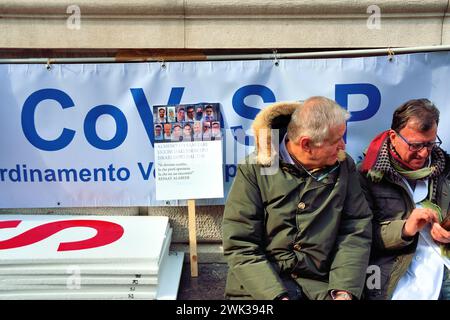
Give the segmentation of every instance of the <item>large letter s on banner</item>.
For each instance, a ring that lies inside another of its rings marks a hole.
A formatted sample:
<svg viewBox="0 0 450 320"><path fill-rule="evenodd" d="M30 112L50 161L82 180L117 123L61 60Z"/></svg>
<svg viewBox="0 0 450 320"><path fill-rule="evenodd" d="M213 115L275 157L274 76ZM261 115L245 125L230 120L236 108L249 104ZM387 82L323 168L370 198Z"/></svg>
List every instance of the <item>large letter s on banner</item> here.
<svg viewBox="0 0 450 320"><path fill-rule="evenodd" d="M60 243L57 251L79 250L93 248L107 245L121 238L124 232L123 227L118 224L109 221L91 220L65 220L61 221L56 221L40 225L11 238L6 240L0 241L0 250L9 249L26 246L41 241L62 230L74 227L87 227L96 229L97 234L91 238L79 241ZM12 220L10 221L0 221L0 229L7 228L16 228L21 222L21 220Z"/></svg>
<svg viewBox="0 0 450 320"><path fill-rule="evenodd" d="M260 109L246 105L244 102L245 98L252 95L256 95L261 97L264 103L271 103L276 102L275 96L271 89L263 85L248 85L242 87L237 90L233 96L232 100L232 104L233 108L237 114L244 118L248 119L253 120L256 116L259 113Z"/></svg>
<svg viewBox="0 0 450 320"><path fill-rule="evenodd" d="M240 116L246 119L254 120L256 116L260 111L260 109L246 105L244 101L246 97L254 95L261 97L264 103L271 103L276 102L275 96L271 89L263 85L248 85L242 87L237 90L233 96L232 101L232 105L235 112ZM242 125L236 126L230 126L231 131L232 130L234 138L238 143L245 145L250 146L254 145L254 141L253 136L248 136L246 135Z"/></svg>

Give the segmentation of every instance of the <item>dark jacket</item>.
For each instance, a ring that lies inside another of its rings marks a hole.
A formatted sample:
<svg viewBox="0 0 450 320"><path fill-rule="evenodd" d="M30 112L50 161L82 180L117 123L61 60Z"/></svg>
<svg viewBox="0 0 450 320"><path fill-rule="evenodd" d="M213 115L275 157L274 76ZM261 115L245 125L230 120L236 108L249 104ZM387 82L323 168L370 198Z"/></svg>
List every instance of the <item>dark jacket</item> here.
<svg viewBox="0 0 450 320"><path fill-rule="evenodd" d="M267 151L269 147L262 144L257 129L262 128L285 128L297 103L288 104L279 103L263 110L255 120L254 127L258 153L246 159L255 163L240 164L226 203L223 221L223 239L224 253L229 265L229 271L225 291L226 297L244 299L273 299L286 292L287 282L293 280L300 285L305 295L310 299L329 299L328 291L334 289L347 290L359 299L363 289L371 242L371 223L372 215L359 186L358 177L353 160L349 157L341 163L341 167L319 182L310 177L306 172L282 161L277 162L279 166L275 173L268 175L261 171L264 165L273 164L274 154ZM281 131L280 138L284 137Z"/></svg>
<svg viewBox="0 0 450 320"><path fill-rule="evenodd" d="M360 172L360 183L370 207L373 212L373 238L371 256L369 264L379 267L381 276L380 287L372 286L366 289L366 297L369 299L379 300L390 299L398 282L407 270L416 250L418 239L418 234L414 237L410 239L406 239L402 238L402 229L407 219L415 207L415 204L408 192L408 187L402 183L396 183L390 179L385 175L380 182L374 183L364 172ZM437 191L437 203L441 208L444 215L448 212L450 199L449 194L450 179L449 175L450 165L450 159L447 154L446 159L446 167L442 175L439 177Z"/></svg>

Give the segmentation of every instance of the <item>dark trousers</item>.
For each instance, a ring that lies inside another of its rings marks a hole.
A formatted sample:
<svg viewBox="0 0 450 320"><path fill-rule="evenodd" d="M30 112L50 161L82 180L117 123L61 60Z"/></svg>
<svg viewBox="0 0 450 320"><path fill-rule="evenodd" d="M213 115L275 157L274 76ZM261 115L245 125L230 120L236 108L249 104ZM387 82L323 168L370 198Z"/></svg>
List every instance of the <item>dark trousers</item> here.
<svg viewBox="0 0 450 320"><path fill-rule="evenodd" d="M291 300L309 300L303 292L301 286L293 279L288 275L281 277L284 285L286 288L288 292L289 298Z"/></svg>
<svg viewBox="0 0 450 320"><path fill-rule="evenodd" d="M444 266L444 276L440 294L439 299L440 300L450 300L450 273L446 266Z"/></svg>

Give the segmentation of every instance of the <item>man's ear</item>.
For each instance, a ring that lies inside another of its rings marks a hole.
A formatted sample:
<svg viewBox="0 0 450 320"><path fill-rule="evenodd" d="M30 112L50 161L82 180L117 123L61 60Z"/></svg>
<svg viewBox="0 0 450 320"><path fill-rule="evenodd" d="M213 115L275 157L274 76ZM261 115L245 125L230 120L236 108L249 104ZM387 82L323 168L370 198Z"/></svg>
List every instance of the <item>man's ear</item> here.
<svg viewBox="0 0 450 320"><path fill-rule="evenodd" d="M312 148L312 141L309 137L305 136L303 136L299 138L299 144L304 152L310 153Z"/></svg>
<svg viewBox="0 0 450 320"><path fill-rule="evenodd" d="M392 146L396 147L395 146L395 143L396 135L395 131L391 129L390 131L389 129L389 138L391 142Z"/></svg>

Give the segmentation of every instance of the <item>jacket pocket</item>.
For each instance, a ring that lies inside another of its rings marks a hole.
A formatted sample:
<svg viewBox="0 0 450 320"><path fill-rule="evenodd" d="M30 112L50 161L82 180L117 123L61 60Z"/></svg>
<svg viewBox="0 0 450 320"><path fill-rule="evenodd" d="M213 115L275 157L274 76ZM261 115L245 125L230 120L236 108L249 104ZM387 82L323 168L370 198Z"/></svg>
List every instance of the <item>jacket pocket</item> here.
<svg viewBox="0 0 450 320"><path fill-rule="evenodd" d="M238 298L239 299L253 299L251 296L244 287L237 279L232 272L233 271L229 271L227 276L225 292L225 297L228 299Z"/></svg>
<svg viewBox="0 0 450 320"><path fill-rule="evenodd" d="M374 219L379 222L392 220L403 219L406 212L406 205L405 201L401 196L394 193L374 193L373 196L375 203L374 210Z"/></svg>
<svg viewBox="0 0 450 320"><path fill-rule="evenodd" d="M328 269L325 261L314 261L313 258L303 252L299 251L294 251L297 258L297 261L293 269L293 275L303 278L315 279L322 280L328 276Z"/></svg>

